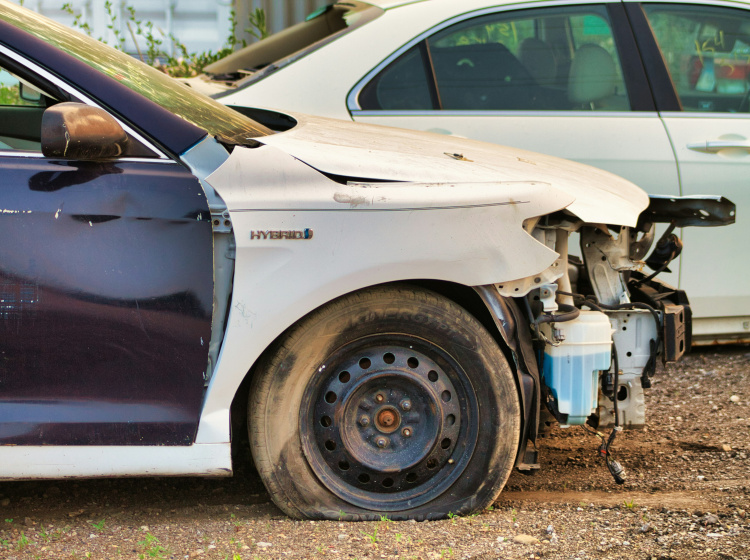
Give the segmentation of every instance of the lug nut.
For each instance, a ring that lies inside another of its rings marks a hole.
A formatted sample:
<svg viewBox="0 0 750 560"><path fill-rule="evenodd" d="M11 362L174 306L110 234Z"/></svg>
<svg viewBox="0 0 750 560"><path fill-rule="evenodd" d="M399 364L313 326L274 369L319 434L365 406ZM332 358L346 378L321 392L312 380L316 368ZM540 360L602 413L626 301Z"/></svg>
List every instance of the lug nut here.
<svg viewBox="0 0 750 560"><path fill-rule="evenodd" d="M412 433L412 430L409 428L404 428L402 431L402 435L405 437L411 437Z"/></svg>
<svg viewBox="0 0 750 560"><path fill-rule="evenodd" d="M376 402L380 403L384 402L385 398L382 393L378 393L377 395L376 393L375 400Z"/></svg>
<svg viewBox="0 0 750 560"><path fill-rule="evenodd" d="M388 440L384 437L377 437L375 441L376 445L380 448L384 448L388 445Z"/></svg>
<svg viewBox="0 0 750 560"><path fill-rule="evenodd" d="M359 424L364 427L366 427L370 424L370 420L368 416L362 415L359 420Z"/></svg>
<svg viewBox="0 0 750 560"><path fill-rule="evenodd" d="M407 399L403 399L400 404L401 408L405 411L407 411L411 410L412 406L411 401Z"/></svg>

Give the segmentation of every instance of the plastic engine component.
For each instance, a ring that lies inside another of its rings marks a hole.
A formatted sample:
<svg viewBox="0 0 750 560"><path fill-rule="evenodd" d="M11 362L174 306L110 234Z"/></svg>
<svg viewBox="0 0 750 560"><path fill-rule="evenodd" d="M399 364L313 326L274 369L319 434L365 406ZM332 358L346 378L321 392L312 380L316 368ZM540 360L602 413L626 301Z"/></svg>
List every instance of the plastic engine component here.
<svg viewBox="0 0 750 560"><path fill-rule="evenodd" d="M612 328L608 317L604 313L596 311L582 311L576 320L551 324L543 324L541 328L547 339L554 340L553 329L557 338L565 338L558 346L546 345L543 369L544 380L556 402L560 414L567 414L567 425L582 425L598 406L598 388L600 371L609 369L611 360Z"/></svg>

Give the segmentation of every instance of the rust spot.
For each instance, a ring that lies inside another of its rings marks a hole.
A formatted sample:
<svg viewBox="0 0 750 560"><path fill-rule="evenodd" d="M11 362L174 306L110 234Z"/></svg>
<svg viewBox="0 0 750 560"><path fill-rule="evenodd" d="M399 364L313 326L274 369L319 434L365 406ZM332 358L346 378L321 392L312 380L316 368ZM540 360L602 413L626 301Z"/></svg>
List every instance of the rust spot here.
<svg viewBox="0 0 750 560"><path fill-rule="evenodd" d="M381 424L385 427L391 427L396 421L396 417L391 410L385 410L380 413L378 419Z"/></svg>
<svg viewBox="0 0 750 560"><path fill-rule="evenodd" d="M400 426L400 416L397 410L392 407L386 407L381 409L376 416L376 426L379 431L386 433L394 432Z"/></svg>

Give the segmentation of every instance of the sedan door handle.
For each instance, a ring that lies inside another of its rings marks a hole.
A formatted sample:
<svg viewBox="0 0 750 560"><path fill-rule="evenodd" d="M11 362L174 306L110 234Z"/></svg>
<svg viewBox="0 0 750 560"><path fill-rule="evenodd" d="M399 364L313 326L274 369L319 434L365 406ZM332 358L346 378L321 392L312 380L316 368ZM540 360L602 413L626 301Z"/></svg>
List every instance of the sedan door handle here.
<svg viewBox="0 0 750 560"><path fill-rule="evenodd" d="M708 141L697 143L688 144L687 147L692 150L707 153L715 153L721 150L730 148L739 149L750 150L750 141L746 140L716 140L712 141Z"/></svg>

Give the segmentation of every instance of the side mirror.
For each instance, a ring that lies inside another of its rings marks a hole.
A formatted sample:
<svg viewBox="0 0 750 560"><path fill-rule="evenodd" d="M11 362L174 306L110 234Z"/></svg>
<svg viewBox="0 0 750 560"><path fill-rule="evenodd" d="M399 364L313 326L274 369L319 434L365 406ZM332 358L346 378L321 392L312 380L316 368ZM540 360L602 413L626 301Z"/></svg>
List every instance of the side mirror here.
<svg viewBox="0 0 750 560"><path fill-rule="evenodd" d="M42 92L23 82L19 82L19 97L24 101L35 104L40 104L42 99Z"/></svg>
<svg viewBox="0 0 750 560"><path fill-rule="evenodd" d="M94 160L118 157L124 153L128 142L128 136L118 122L102 109L79 103L66 102L57 104L45 110L42 119L41 141L42 151L45 157L79 160Z"/></svg>

